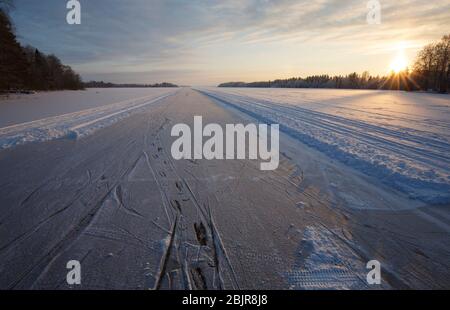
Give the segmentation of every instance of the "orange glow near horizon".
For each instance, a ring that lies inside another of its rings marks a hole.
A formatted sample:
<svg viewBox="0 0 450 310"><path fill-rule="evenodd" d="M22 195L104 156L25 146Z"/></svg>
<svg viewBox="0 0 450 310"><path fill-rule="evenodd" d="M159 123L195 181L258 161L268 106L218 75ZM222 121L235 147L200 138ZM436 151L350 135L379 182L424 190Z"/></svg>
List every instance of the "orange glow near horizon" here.
<svg viewBox="0 0 450 310"><path fill-rule="evenodd" d="M397 74L400 72L405 70L408 66L408 61L405 55L403 48L400 48L396 56L390 64L389 67L390 71L392 71Z"/></svg>

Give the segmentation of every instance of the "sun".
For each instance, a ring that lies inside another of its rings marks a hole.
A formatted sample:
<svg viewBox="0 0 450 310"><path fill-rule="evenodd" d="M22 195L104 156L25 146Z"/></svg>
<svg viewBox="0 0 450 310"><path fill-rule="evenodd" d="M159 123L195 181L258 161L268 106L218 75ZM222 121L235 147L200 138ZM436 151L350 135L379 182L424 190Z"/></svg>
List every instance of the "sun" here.
<svg viewBox="0 0 450 310"><path fill-rule="evenodd" d="M403 51L401 50L393 61L391 62L390 67L390 71L393 71L394 73L398 73L405 70L408 66L408 62L406 57L405 56Z"/></svg>

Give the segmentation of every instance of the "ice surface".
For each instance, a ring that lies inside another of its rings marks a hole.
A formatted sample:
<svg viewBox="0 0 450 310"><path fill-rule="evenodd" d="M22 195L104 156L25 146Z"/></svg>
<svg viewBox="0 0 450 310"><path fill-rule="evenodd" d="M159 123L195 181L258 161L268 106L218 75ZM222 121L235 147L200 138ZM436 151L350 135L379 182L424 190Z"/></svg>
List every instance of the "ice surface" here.
<svg viewBox="0 0 450 310"><path fill-rule="evenodd" d="M344 163L380 180L385 183L407 193L413 198L432 203L446 203L450 201L450 96L444 95L388 91L356 90L296 89L208 88L200 90L210 96L249 114L264 122L279 123L281 129L311 146Z"/></svg>
<svg viewBox="0 0 450 310"><path fill-rule="evenodd" d="M62 137L73 138L81 137L91 133L96 130L112 124L134 113L138 112L152 104L176 92L174 89L155 89L146 90L145 95L136 91L131 99L113 103L117 98L115 90L103 90L104 93L109 93L109 104L104 104L104 100L107 100L108 96L104 96L98 101L94 100L87 104L78 104L73 102L74 98L79 96L79 92L58 92L59 105L67 105L66 110L77 109L77 107L89 105L94 106L93 108L46 118L36 120L20 124L0 128L0 150L29 142L46 141ZM36 102L31 101L27 104L31 110L36 110L35 114L45 113L48 111L40 112L33 106ZM43 96L44 99L49 96Z"/></svg>

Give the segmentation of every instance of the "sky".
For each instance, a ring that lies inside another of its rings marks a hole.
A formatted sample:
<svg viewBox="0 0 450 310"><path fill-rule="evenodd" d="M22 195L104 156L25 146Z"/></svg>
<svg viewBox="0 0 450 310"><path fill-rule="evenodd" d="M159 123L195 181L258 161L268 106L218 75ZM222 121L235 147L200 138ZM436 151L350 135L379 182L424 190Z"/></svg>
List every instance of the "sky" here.
<svg viewBox="0 0 450 310"><path fill-rule="evenodd" d="M381 24L371 24L367 22L368 0L204 0L81 0L81 25L69 25L66 21L66 0L14 0L15 8L11 13L19 41L25 45L29 44L46 53L52 53L81 74L83 80L101 80L119 83L151 83L167 81L182 85L215 85L222 82L233 81L247 82L321 74L344 74L367 71L374 75L389 73L390 63L402 53L410 66L420 48L450 33L450 0L381 0Z"/></svg>

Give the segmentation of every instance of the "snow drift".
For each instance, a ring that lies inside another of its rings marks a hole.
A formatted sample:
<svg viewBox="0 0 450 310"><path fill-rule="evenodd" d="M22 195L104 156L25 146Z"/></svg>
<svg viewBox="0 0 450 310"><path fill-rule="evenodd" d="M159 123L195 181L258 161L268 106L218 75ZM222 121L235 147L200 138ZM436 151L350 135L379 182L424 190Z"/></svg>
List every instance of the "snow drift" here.
<svg viewBox="0 0 450 310"><path fill-rule="evenodd" d="M280 123L280 129L310 146L315 148L340 161L395 188L407 193L410 197L431 203L450 203L450 97L443 95L380 91L305 89L301 90L279 89L240 89L206 88L199 90L214 99L248 114L263 122Z"/></svg>
<svg viewBox="0 0 450 310"><path fill-rule="evenodd" d="M110 125L116 122L142 110L173 94L177 90L169 89L155 89L153 94L138 98L123 101L102 106L66 114L42 119L11 126L0 128L0 149L4 149L30 142L41 142L64 137L74 139L85 136L99 129Z"/></svg>

